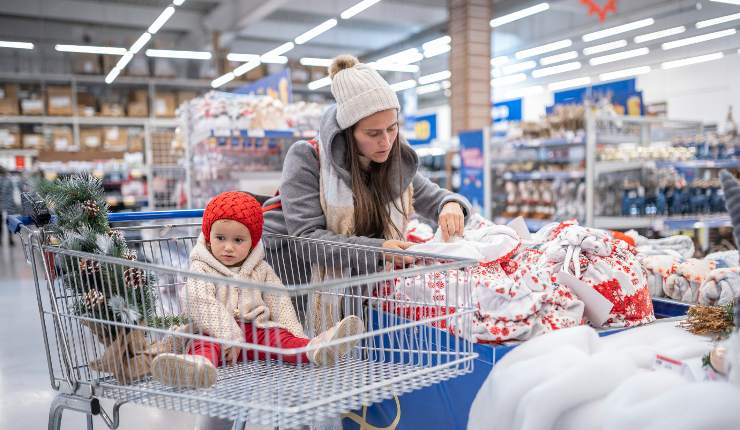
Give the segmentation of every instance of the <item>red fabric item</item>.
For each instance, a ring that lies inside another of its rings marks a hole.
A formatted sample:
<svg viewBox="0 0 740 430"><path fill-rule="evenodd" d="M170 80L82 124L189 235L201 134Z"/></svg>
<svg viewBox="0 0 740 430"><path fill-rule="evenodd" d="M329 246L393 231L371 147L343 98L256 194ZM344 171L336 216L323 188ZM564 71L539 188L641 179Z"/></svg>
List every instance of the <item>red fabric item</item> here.
<svg viewBox="0 0 740 430"><path fill-rule="evenodd" d="M260 204L254 197L247 193L238 191L231 191L219 194L209 202L204 211L202 221L202 231L204 235L206 243L210 243L210 233L213 223L219 220L231 220L239 222L248 228L251 238L253 249L261 239L264 220L262 209Z"/></svg>
<svg viewBox="0 0 740 430"><path fill-rule="evenodd" d="M634 239L624 233L617 231L610 231L611 235L615 239L621 240L629 244L630 246L635 247L636 243Z"/></svg>
<svg viewBox="0 0 740 430"><path fill-rule="evenodd" d="M246 323L238 322L245 335L245 342L250 343L273 347L290 349L291 348L301 348L308 345L309 339L297 337L287 330L282 328L276 328L264 329L255 327L250 323ZM223 365L222 345L216 341L212 342L200 340L195 340L188 349L188 354L202 356L208 359L217 367ZM257 359L265 361L268 357L274 360L281 358L283 362L295 364L300 363L308 364L309 360L305 353L294 355L285 354L287 355L267 354L261 352L257 354ZM238 360L255 360L255 350L242 350L239 355Z"/></svg>

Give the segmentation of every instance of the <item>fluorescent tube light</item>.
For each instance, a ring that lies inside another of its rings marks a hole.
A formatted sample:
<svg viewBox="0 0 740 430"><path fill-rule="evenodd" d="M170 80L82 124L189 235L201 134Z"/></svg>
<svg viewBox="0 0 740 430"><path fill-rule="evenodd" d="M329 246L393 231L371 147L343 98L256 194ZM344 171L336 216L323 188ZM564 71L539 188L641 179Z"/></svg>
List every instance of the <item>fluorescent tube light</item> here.
<svg viewBox="0 0 740 430"><path fill-rule="evenodd" d="M710 54L686 58L683 59L665 62L661 64L661 68L665 70L706 62L716 60L723 58L724 55L721 51L716 53Z"/></svg>
<svg viewBox="0 0 740 430"><path fill-rule="evenodd" d="M106 75L105 80L105 84L110 84L116 79L119 74L121 70L117 67L115 67Z"/></svg>
<svg viewBox="0 0 740 430"><path fill-rule="evenodd" d="M134 55L131 51L127 52L120 58L115 67L119 69L119 70L123 70L132 59Z"/></svg>
<svg viewBox="0 0 740 430"><path fill-rule="evenodd" d="M77 45L73 45L57 44L55 46L55 50L61 52L89 53L93 54L114 55L123 55L127 52L126 48L118 47L93 46Z"/></svg>
<svg viewBox="0 0 740 430"><path fill-rule="evenodd" d="M360 13L379 2L381 0L363 0L351 7L343 11L339 16L343 19L349 19Z"/></svg>
<svg viewBox="0 0 740 430"><path fill-rule="evenodd" d="M173 4L176 6L180 6L186 1L184 0L173 0Z"/></svg>
<svg viewBox="0 0 740 430"><path fill-rule="evenodd" d="M398 92L406 90L413 88L417 86L417 82L414 80L405 80L407 81L403 81L390 85L391 89L392 89L396 92Z"/></svg>
<svg viewBox="0 0 740 430"><path fill-rule="evenodd" d="M440 47L449 45L451 42L451 37L448 35L446 35L422 44L422 49L425 51L434 49Z"/></svg>
<svg viewBox="0 0 740 430"><path fill-rule="evenodd" d="M225 74L213 80L212 79L211 85L213 88L217 88L235 79L236 75L232 72L229 72Z"/></svg>
<svg viewBox="0 0 740 430"><path fill-rule="evenodd" d="M578 58L578 51L570 51L561 54L557 54L552 56L544 57L540 59L540 64L545 66L571 60Z"/></svg>
<svg viewBox="0 0 740 430"><path fill-rule="evenodd" d="M322 88L331 85L331 78L328 76L323 78L310 82L307 86L309 90L314 91L320 88Z"/></svg>
<svg viewBox="0 0 740 430"><path fill-rule="evenodd" d="M376 61L376 63L406 64L414 63L422 60L424 57L417 48L411 48L382 58Z"/></svg>
<svg viewBox="0 0 740 430"><path fill-rule="evenodd" d="M585 42L588 42L635 30L637 29L646 27L654 24L655 20L652 18L648 18L617 26L594 32L583 35L581 39Z"/></svg>
<svg viewBox="0 0 740 430"><path fill-rule="evenodd" d="M285 64L288 62L288 58L284 56L266 56L264 55L260 57L260 61L263 63L270 64Z"/></svg>
<svg viewBox="0 0 740 430"><path fill-rule="evenodd" d="M243 75L259 66L262 63L258 60L253 60L240 65L232 71L235 77L238 77Z"/></svg>
<svg viewBox="0 0 740 430"><path fill-rule="evenodd" d="M156 34L162 27L171 17L175 13L175 8L169 5L155 20L148 28L148 32L152 34Z"/></svg>
<svg viewBox="0 0 740 430"><path fill-rule="evenodd" d="M424 53L423 54L425 58L430 58L449 52L451 49L451 45L447 44L449 45L440 45L434 46L428 49L424 49Z"/></svg>
<svg viewBox="0 0 740 430"><path fill-rule="evenodd" d="M490 22L490 26L494 28L519 20L541 12L547 11L550 7L549 3L544 2L531 7L530 7L496 18L492 19Z"/></svg>
<svg viewBox="0 0 740 430"><path fill-rule="evenodd" d="M737 33L735 28L728 29L719 31L695 36L677 40L664 43L661 45L663 50L668 50L704 42L720 38L731 36Z"/></svg>
<svg viewBox="0 0 740 430"><path fill-rule="evenodd" d="M419 66L411 64L405 64L383 63L374 62L367 64L376 70L381 71L406 72L404 73L417 73L419 70Z"/></svg>
<svg viewBox="0 0 740 430"><path fill-rule="evenodd" d="M332 63L333 59L313 58L309 57L305 57L300 59L300 64L305 66L324 67L329 67Z"/></svg>
<svg viewBox="0 0 740 430"><path fill-rule="evenodd" d="M532 48L516 52L515 57L520 60L536 56L550 52L566 48L572 46L572 41L569 39L559 41L550 43Z"/></svg>
<svg viewBox="0 0 740 430"><path fill-rule="evenodd" d="M590 65L594 66L614 62L645 55L648 55L650 52L649 48L644 47L635 49L602 56L591 58L589 61Z"/></svg>
<svg viewBox="0 0 740 430"><path fill-rule="evenodd" d="M338 22L337 20L332 18L326 21L298 36L294 40L296 45L300 45L305 43L325 32L336 26Z"/></svg>
<svg viewBox="0 0 740 430"><path fill-rule="evenodd" d="M697 22L695 25L697 29L699 29L707 27L737 20L740 20L740 13L736 13L729 15L723 16L711 19Z"/></svg>
<svg viewBox="0 0 740 430"><path fill-rule="evenodd" d="M650 66L644 66L638 67L625 69L611 72L604 73L599 75L599 81L607 81L625 78L644 74L648 73L652 70Z"/></svg>
<svg viewBox="0 0 740 430"><path fill-rule="evenodd" d="M508 56L500 56L492 58L490 62L492 67L500 66L509 63L510 60Z"/></svg>
<svg viewBox="0 0 740 430"><path fill-rule="evenodd" d="M583 54L587 56L616 49L624 48L628 44L627 40L624 39L602 44L591 46L583 49Z"/></svg>
<svg viewBox="0 0 740 430"><path fill-rule="evenodd" d="M0 48L4 48L23 49L31 50L34 49L34 44L29 42L4 41L0 41Z"/></svg>
<svg viewBox="0 0 740 430"><path fill-rule="evenodd" d="M589 85L591 82L591 77L582 77L578 78L555 82L548 85L548 89L552 91L556 91L571 88Z"/></svg>
<svg viewBox="0 0 740 430"><path fill-rule="evenodd" d="M740 0L711 0L709 1L720 3L730 4L735 5L739 5L740 7Z"/></svg>
<svg viewBox="0 0 740 430"><path fill-rule="evenodd" d="M576 70L579 70L583 65L579 62L572 62L554 66L538 69L532 71L532 77L537 78L544 77Z"/></svg>
<svg viewBox="0 0 740 430"><path fill-rule="evenodd" d="M139 52L151 39L152 35L150 33L146 32L145 32L136 40L129 50L129 52L135 54Z"/></svg>
<svg viewBox="0 0 740 430"><path fill-rule="evenodd" d="M422 95L436 92L440 91L444 89L441 84L442 83L437 82L439 83L434 83L417 87L416 90L417 95Z"/></svg>
<svg viewBox="0 0 740 430"><path fill-rule="evenodd" d="M238 62L246 62L250 61L259 60L261 55L251 54L231 53L227 54L227 61Z"/></svg>
<svg viewBox="0 0 740 430"><path fill-rule="evenodd" d="M422 76L418 78L418 82L420 85L424 85L448 79L451 77L451 73L449 70L445 70L445 71L434 73L428 75Z"/></svg>
<svg viewBox="0 0 740 430"><path fill-rule="evenodd" d="M207 51L198 51L176 50L168 50L152 49L148 49L145 53L146 56L151 57L185 59L210 60L212 58L212 54Z"/></svg>
<svg viewBox="0 0 740 430"><path fill-rule="evenodd" d="M294 49L295 45L293 42L287 42L269 51L261 56L262 58L267 57L276 57L281 56L291 50Z"/></svg>
<svg viewBox="0 0 740 430"><path fill-rule="evenodd" d="M642 43L679 34L680 34L686 31L686 26L679 26L663 30L645 34L636 36L634 39L634 43Z"/></svg>
<svg viewBox="0 0 740 430"><path fill-rule="evenodd" d="M493 79L491 81L491 86L495 88L500 87L511 85L523 82L527 80L527 76L523 73L518 73L520 74L511 75Z"/></svg>
<svg viewBox="0 0 740 430"><path fill-rule="evenodd" d="M537 62L532 60L522 62L513 64L502 67L503 74L507 75L521 72L533 69L537 66Z"/></svg>

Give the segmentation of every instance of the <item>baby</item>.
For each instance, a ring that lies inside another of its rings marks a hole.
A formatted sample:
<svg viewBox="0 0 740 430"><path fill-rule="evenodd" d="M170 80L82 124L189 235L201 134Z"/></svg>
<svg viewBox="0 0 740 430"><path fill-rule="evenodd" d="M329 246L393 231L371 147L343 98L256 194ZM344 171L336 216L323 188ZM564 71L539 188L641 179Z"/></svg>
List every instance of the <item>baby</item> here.
<svg viewBox="0 0 740 430"><path fill-rule="evenodd" d="M362 333L364 329L363 321L355 316L349 316L313 339L307 339L288 295L262 293L258 290L220 285L191 277L187 282L182 300L185 311L199 332L217 339L291 349L316 346L309 354L270 354L237 348L225 348L217 341L195 340L188 346L186 354L160 354L152 362L152 376L167 386L202 388L214 385L217 378L217 367L243 359L280 359L288 363L313 363L319 365L332 365L336 357L343 356L355 346L356 342L346 342L330 346L325 344L336 339ZM202 222L202 232L190 255L192 272L237 279L261 285L282 286L280 279L265 261L261 239L263 223L262 208L253 196L243 192L225 192L212 199L204 210Z"/></svg>

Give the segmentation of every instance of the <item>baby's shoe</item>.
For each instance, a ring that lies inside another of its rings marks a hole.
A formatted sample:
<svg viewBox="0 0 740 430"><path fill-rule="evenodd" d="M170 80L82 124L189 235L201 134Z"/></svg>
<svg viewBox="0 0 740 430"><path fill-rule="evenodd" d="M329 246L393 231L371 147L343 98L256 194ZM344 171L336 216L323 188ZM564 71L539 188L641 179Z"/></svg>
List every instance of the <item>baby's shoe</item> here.
<svg viewBox="0 0 740 430"><path fill-rule="evenodd" d="M207 388L212 386L216 383L217 375L217 369L207 358L196 355L189 355L165 353L157 356L152 360L151 371L153 378L165 385L173 387L184 388Z"/></svg>
<svg viewBox="0 0 740 430"><path fill-rule="evenodd" d="M339 357L343 357L357 345L358 340L350 341L332 345L327 345L328 343L341 338L357 335L364 332L364 322L358 317L353 315L345 318L329 329L323 332L311 340L308 347L317 347L316 349L308 352L309 359L312 363L320 365L333 365Z"/></svg>

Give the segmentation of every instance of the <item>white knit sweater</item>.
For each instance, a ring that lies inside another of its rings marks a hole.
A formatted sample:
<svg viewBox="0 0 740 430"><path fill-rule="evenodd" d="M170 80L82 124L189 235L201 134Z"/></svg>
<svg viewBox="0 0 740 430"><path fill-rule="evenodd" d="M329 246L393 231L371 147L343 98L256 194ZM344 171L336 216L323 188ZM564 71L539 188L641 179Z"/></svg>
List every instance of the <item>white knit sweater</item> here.
<svg viewBox="0 0 740 430"><path fill-rule="evenodd" d="M244 334L236 320L254 323L258 328L271 328L276 327L285 328L297 337L306 337L298 320L290 298L286 295L263 293L256 289L242 288L221 284L217 285L200 279L189 278L186 284L184 294L181 298L185 311L197 328L206 334L217 338L234 341L244 341ZM270 266L264 260L264 250L261 242L256 245L238 271L234 271L217 260L207 247L202 233L190 255L190 270L197 273L233 278L252 283L274 286L282 286L281 281Z"/></svg>

